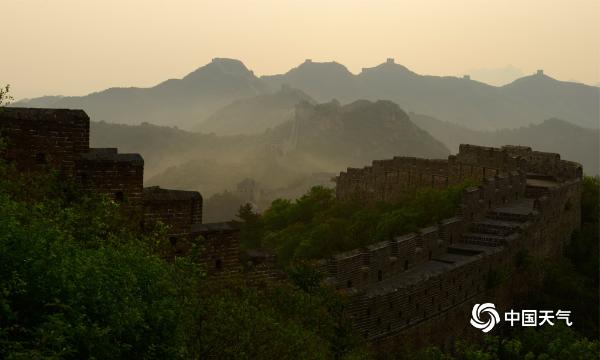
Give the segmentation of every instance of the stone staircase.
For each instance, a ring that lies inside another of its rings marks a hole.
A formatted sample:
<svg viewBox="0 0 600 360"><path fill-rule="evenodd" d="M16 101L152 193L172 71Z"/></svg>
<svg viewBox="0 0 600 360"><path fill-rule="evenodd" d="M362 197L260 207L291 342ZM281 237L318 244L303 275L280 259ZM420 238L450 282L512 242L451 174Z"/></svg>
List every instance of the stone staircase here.
<svg viewBox="0 0 600 360"><path fill-rule="evenodd" d="M472 223L468 232L463 235L463 240L465 243L485 246L502 246L519 238L521 230L529 220L535 213L533 209L533 200L529 199L523 199L497 208L491 209L486 215L484 219Z"/></svg>

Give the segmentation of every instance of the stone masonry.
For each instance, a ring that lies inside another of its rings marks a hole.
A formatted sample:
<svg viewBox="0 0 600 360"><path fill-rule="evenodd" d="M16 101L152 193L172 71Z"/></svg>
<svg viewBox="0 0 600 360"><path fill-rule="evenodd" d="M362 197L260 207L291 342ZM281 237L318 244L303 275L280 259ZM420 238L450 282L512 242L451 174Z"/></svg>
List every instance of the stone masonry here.
<svg viewBox="0 0 600 360"><path fill-rule="evenodd" d="M500 149L461 144L460 153L445 160L402 158L373 162L372 166L361 169L349 169L337 178L337 195L339 199L361 198L367 201L400 201L405 191L424 186L441 187L471 179L478 180L480 185L465 190L456 216L412 234L400 234L390 240L336 255L320 262L328 283L348 295L350 300L347 311L357 329L365 338L382 346L409 341L413 344L444 341L454 336L461 336L473 329L469 326L470 309L476 302L494 302L501 306L508 306L511 300L510 291L518 277L513 277L522 253L541 260L561 256L563 245L580 226L580 211L582 167L577 163L561 160L559 155L534 151L527 147L504 146ZM494 286L498 274L503 274L503 286Z"/></svg>
<svg viewBox="0 0 600 360"><path fill-rule="evenodd" d="M461 335L469 331L470 307L477 302L492 302L507 307L511 300L511 290L520 279L515 275L522 253L540 260L559 257L564 244L580 226L582 165L560 159L560 155L535 151L528 147L506 145L502 149L461 144L459 154L436 160L401 157L376 161L363 169L349 168L337 177L336 196L341 200L357 198L367 201L401 201L406 193L420 187L445 187L471 179L480 185L465 190L456 216L410 234L400 234L392 239L336 255L320 262L328 284L349 295L349 303L346 310L358 331L369 341L392 347L405 340L429 342ZM216 275L240 271L239 230L234 223L202 224L202 198L199 192L163 189L159 187L143 187L143 158L138 154L121 154L115 149L89 149L89 117L81 110L2 108L0 112L0 135L5 142L2 157L23 173L34 173L52 168L79 183L86 190L104 194L122 205L123 211L142 214L141 227L145 228L158 221L168 225L168 235L175 255L188 249L188 240L202 236L203 258L209 274ZM501 286L497 286L498 274L503 274ZM264 261L266 270L272 261ZM249 259L269 257L254 255Z"/></svg>
<svg viewBox="0 0 600 360"><path fill-rule="evenodd" d="M190 240L205 233L197 230L199 226L219 227L223 224L202 224L202 197L199 192L164 189L157 187L143 188L144 160L140 154L120 154L116 148L89 148L89 117L81 110L17 108L1 108L0 113L0 136L5 142L2 157L19 171L26 174L47 171L51 169L58 170L63 177L72 179L85 190L106 195L111 199L121 204L121 209L132 219L140 218L140 227L144 229L159 221L167 225L167 235L172 246L174 256L188 249ZM206 240L206 247L212 249L220 249L220 252L212 251L206 267L213 269L215 262L220 261L219 269L223 271L238 269L239 247L238 231L231 229L226 233L212 233Z"/></svg>

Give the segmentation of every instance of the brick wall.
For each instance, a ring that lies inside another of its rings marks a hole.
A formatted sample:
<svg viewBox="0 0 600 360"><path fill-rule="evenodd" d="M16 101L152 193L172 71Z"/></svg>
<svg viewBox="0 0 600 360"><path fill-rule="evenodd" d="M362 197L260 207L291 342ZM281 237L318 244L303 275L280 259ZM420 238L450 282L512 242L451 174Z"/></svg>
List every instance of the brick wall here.
<svg viewBox="0 0 600 360"><path fill-rule="evenodd" d="M581 177L582 172L581 165L573 162L561 160L558 154L533 151L529 147L511 146L496 148L462 144L457 155L451 155L447 159L421 159L410 157L397 157L387 160L374 160L371 165L363 168L348 168L345 172L341 172L336 179L336 195L339 200L346 200L357 198L366 201L381 201L396 202L402 200L403 196L419 187L428 187L441 188L461 183L467 180L480 181L487 178L516 171L521 171L527 174L532 173L544 174L562 180L571 179Z"/></svg>
<svg viewBox="0 0 600 360"><path fill-rule="evenodd" d="M415 344L414 336L420 336L417 342L443 344L454 336L471 333L469 324L470 310L474 303L485 301L510 306L511 294L523 280L512 276L517 270L519 253L525 251L536 259L561 257L563 247L573 232L580 227L581 169L579 164L562 160L554 154L532 152L530 148L506 147L499 149L462 146L460 156L449 157L447 171L449 182L469 176L480 179L480 186L465 189L457 216L415 233L395 237L391 240L336 255L321 262L321 268L326 274L327 283L348 295L350 300L345 312L352 318L356 329L366 338L388 349L402 342ZM363 169L350 169L338 178L343 193L349 188L348 181L359 179L354 185L359 187L372 184L374 166Z"/></svg>
<svg viewBox="0 0 600 360"><path fill-rule="evenodd" d="M198 191L190 191L163 189L157 186L144 188L144 195L143 199L145 219L147 224L158 221L169 225L168 236L187 236L190 234L192 225L202 223L202 197Z"/></svg>
<svg viewBox="0 0 600 360"><path fill-rule="evenodd" d="M239 272L241 268L239 260L240 256L239 241L239 229L234 223L228 222L223 223L201 224L192 225L191 236L195 238L202 236L203 240L200 244L202 248L201 260L204 264L208 275L219 276L225 276L234 273Z"/></svg>
<svg viewBox="0 0 600 360"><path fill-rule="evenodd" d="M50 168L58 169L70 175L73 174L75 163L81 153L87 152L89 148L89 119L85 112L78 110L47 109L7 108L1 108L0 113L0 136L6 140L6 150L3 156L8 162L13 162L18 169L25 172L30 171L38 171Z"/></svg>
<svg viewBox="0 0 600 360"><path fill-rule="evenodd" d="M106 194L108 197L121 204L125 210L141 210L143 195L143 176L144 162L142 158L139 154L119 154L116 149L91 149L87 152L82 154L76 164L76 177L84 189L98 193Z"/></svg>

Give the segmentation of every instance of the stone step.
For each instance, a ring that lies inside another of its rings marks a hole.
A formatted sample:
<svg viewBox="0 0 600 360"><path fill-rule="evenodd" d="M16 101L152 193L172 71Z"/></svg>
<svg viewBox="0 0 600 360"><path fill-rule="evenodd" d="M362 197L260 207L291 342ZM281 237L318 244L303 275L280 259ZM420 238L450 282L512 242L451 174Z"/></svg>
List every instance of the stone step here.
<svg viewBox="0 0 600 360"><path fill-rule="evenodd" d="M476 233L470 232L463 235L463 241L468 244L471 244L487 246L500 246L504 245L515 237L511 235L507 236L503 236L481 233Z"/></svg>
<svg viewBox="0 0 600 360"><path fill-rule="evenodd" d="M499 220L503 221L523 223L529 220L529 215L527 214L515 212L507 212L500 210L492 210L487 214L487 218L494 220Z"/></svg>
<svg viewBox="0 0 600 360"><path fill-rule="evenodd" d="M470 230L475 233L479 233L495 235L504 236L509 235L520 230L522 224L518 222L492 219L488 218L481 221L476 222L471 225Z"/></svg>
<svg viewBox="0 0 600 360"><path fill-rule="evenodd" d="M525 195L530 198L537 198L541 197L550 193L547 187L543 187L531 186L527 185Z"/></svg>

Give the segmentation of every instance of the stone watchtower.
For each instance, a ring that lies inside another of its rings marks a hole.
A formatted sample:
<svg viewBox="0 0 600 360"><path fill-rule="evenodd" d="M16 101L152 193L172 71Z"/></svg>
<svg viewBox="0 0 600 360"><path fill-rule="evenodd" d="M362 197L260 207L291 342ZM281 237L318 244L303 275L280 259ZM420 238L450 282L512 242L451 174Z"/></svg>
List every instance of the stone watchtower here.
<svg viewBox="0 0 600 360"><path fill-rule="evenodd" d="M87 191L104 194L121 205L121 209L132 219L139 219L141 229L150 228L153 222L160 222L168 226L167 235L172 246L174 255L180 254L188 248L192 239L202 235L206 241L205 261L214 272L227 272L237 268L239 248L238 229L232 224L202 224L203 199L198 191L171 190L158 187L143 188L144 160L140 154L122 154L115 148L89 148L90 119L83 110L19 108L0 108L0 137L6 142L0 155L22 173L28 174L40 173L53 169L58 170L63 177L74 181Z"/></svg>
<svg viewBox="0 0 600 360"><path fill-rule="evenodd" d="M89 118L82 110L42 109L10 108L0 108L0 134L6 142L3 158L8 162L14 164L19 171L26 172L33 172L42 171L50 167L57 169L69 176L73 176L75 172L76 161L80 158L80 155L89 151Z"/></svg>

